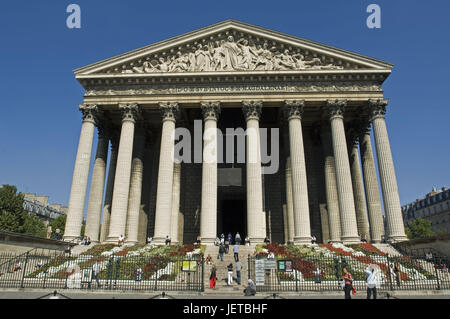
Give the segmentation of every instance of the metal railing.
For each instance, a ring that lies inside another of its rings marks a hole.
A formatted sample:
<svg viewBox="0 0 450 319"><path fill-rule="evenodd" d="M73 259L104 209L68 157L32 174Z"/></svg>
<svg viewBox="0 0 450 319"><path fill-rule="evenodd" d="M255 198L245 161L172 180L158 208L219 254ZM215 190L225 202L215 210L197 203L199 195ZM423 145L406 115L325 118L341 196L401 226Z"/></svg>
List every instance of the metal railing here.
<svg viewBox="0 0 450 319"><path fill-rule="evenodd" d="M202 258L195 260L190 260L190 268L186 269L186 257L174 256L161 257L123 256L119 254L108 256L96 256L85 254L76 255L58 252L51 254L42 254L30 252L12 257L11 254L0 254L0 264L4 265L0 269L0 287L11 288L33 288L70 289L106 289L162 291L203 291L203 272L204 262ZM94 268L98 269L97 276Z"/></svg>
<svg viewBox="0 0 450 319"><path fill-rule="evenodd" d="M364 271L371 265L376 268L377 290L384 292L398 290L431 290L450 289L450 276L447 270L438 262L444 258L436 256L430 262L422 258L403 256L381 256L377 255L360 257L344 256L334 257L310 256L281 259L277 258L270 260L265 257L261 258L248 256L248 275L256 284L257 292L289 292L312 291L342 291L343 287L341 285L344 267L350 272L353 278L353 285L357 291L367 290L367 276Z"/></svg>

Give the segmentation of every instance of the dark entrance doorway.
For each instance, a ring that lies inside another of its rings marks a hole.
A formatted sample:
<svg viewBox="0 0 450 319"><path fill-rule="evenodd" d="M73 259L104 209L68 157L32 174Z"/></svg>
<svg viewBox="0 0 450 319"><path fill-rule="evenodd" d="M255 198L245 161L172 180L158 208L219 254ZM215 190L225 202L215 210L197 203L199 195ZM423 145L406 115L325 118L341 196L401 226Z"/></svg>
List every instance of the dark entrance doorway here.
<svg viewBox="0 0 450 319"><path fill-rule="evenodd" d="M243 245L244 240L247 235L246 201L242 199L225 199L221 201L221 229L219 229L219 235L223 233L227 239L228 232L231 232L233 239L234 244L234 238L237 232L239 232Z"/></svg>

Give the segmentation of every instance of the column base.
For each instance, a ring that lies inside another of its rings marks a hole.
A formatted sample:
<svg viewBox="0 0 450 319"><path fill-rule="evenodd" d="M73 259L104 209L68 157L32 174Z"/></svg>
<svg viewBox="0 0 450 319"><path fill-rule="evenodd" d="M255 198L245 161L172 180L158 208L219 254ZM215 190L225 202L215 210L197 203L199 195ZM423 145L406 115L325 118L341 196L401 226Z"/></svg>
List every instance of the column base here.
<svg viewBox="0 0 450 319"><path fill-rule="evenodd" d="M76 239L77 238L81 237L79 236L63 236L63 241L70 242Z"/></svg>
<svg viewBox="0 0 450 319"><path fill-rule="evenodd" d="M257 237L259 238L254 237L254 238L249 237L250 243L253 244L257 244L264 243L264 239L266 238L261 238ZM245 238L241 238L241 244L245 244ZM234 238L233 241L234 243Z"/></svg>
<svg viewBox="0 0 450 319"><path fill-rule="evenodd" d="M208 244L206 245L214 244L216 239L217 238L203 238L202 236L201 241L200 243L203 244Z"/></svg>
<svg viewBox="0 0 450 319"><path fill-rule="evenodd" d="M311 244L311 237L295 237L294 240L294 245L302 245Z"/></svg>
<svg viewBox="0 0 450 319"><path fill-rule="evenodd" d="M361 243L361 241L359 237L344 237L342 238L342 242L345 246L345 244L357 244Z"/></svg>

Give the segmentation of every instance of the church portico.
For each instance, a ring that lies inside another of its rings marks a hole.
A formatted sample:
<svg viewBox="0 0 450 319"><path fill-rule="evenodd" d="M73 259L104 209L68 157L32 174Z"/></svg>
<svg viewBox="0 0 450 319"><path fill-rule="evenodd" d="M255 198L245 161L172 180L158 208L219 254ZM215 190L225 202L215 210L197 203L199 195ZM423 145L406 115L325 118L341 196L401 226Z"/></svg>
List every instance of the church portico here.
<svg viewBox="0 0 450 319"><path fill-rule="evenodd" d="M361 129L355 132L353 122L362 120L373 125L386 216L389 226L385 237L396 241L405 239L392 158L384 117L386 102L381 85L390 73L391 64L235 21L225 22L75 70L76 77L86 90L82 108L84 117L74 173L65 239L69 240L79 235L88 179L87 173L95 126L109 128L98 137L104 140L98 147L96 164L92 178L86 229L92 241L117 241L118 235L125 235L129 242L141 241L147 237L153 237L155 243L163 243L167 235L175 242L193 243L199 235L204 243L212 243L219 234L240 231L241 236L248 236L253 244L262 242L266 236L277 242L309 243L313 235L321 242L334 241L348 243L359 242L361 236L377 241L381 240L379 195L373 157L369 148L370 134ZM357 136L359 143L348 145L349 136ZM106 186L106 194L102 206L102 193ZM106 175L106 162L109 158L110 165ZM107 152L109 140L112 152Z"/></svg>

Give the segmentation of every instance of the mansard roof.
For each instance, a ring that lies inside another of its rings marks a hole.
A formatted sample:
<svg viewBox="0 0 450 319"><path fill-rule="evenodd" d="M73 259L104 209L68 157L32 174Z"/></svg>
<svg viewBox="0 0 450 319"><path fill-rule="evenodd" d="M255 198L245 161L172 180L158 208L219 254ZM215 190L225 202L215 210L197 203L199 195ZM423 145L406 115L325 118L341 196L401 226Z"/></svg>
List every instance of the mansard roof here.
<svg viewBox="0 0 450 319"><path fill-rule="evenodd" d="M85 79L117 77L178 76L220 74L297 74L320 73L379 73L386 76L391 72L392 64L366 56L333 47L297 37L234 20L227 20L222 22L156 43L101 61L74 70L77 80Z"/></svg>

